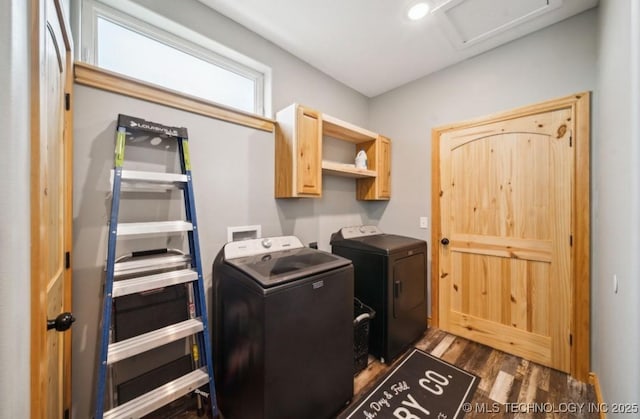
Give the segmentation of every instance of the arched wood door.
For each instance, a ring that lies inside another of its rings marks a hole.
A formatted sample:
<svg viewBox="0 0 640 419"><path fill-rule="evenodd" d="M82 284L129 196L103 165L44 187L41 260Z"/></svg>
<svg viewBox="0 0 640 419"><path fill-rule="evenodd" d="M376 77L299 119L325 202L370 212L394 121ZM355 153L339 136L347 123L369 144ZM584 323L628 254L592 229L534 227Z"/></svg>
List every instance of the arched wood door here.
<svg viewBox="0 0 640 419"><path fill-rule="evenodd" d="M572 347L576 324L576 278L574 237L576 228L576 107L569 102L561 105L457 126L437 132L438 168L437 201L434 219L437 223L434 234L434 275L437 279L439 328L455 334L566 372L572 372Z"/></svg>

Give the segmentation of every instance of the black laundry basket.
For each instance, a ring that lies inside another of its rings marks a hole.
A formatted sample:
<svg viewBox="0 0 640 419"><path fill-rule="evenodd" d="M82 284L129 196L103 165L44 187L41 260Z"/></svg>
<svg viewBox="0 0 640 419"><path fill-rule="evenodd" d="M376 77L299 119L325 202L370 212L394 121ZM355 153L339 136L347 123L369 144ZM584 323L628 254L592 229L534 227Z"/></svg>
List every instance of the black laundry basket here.
<svg viewBox="0 0 640 419"><path fill-rule="evenodd" d="M354 376L366 368L368 359L369 339L370 320L375 317L375 311L370 307L361 302L358 298L354 298Z"/></svg>

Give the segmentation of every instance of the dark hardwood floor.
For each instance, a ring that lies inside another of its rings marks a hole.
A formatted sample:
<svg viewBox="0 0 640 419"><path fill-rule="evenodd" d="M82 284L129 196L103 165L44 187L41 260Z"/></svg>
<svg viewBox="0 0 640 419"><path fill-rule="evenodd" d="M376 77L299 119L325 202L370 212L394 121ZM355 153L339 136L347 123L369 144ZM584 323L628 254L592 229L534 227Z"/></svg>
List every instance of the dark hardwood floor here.
<svg viewBox="0 0 640 419"><path fill-rule="evenodd" d="M595 391L591 385L578 381L566 374L468 340L455 336L431 327L422 339L416 342L414 346L480 377L480 382L471 402L472 409L464 418L595 418L600 416L593 408L596 403ZM378 378L395 365L385 365L371 358L368 367L355 377L353 403L357 402L375 383ZM192 411L174 417L182 419L195 419L199 417Z"/></svg>
<svg viewBox="0 0 640 419"><path fill-rule="evenodd" d="M472 409L464 418L599 418L598 412L588 412L594 408L590 403L596 404L595 393L591 385L578 381L566 374L468 340L447 333L432 327L414 346L480 377L480 382L471 402ZM354 402L375 383L376 379L392 367L373 360L366 369L356 377Z"/></svg>

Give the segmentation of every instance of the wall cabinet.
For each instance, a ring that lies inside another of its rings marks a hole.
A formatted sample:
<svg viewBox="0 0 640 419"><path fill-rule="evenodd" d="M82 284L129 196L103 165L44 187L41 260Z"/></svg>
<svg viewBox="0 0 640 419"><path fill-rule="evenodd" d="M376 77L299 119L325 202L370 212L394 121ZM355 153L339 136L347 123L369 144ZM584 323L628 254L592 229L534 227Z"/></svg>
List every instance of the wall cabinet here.
<svg viewBox="0 0 640 419"><path fill-rule="evenodd" d="M280 119L276 128L275 159L275 198L300 197L320 197L322 188L321 163L322 132L321 125L322 115L317 111L297 105L293 105L284 109L277 114Z"/></svg>
<svg viewBox="0 0 640 419"><path fill-rule="evenodd" d="M391 140L385 137L315 110L294 103L276 114L275 171L275 198L314 197L322 197L322 174L356 178L356 198L360 200L390 200L391 152ZM353 158L359 150L364 150L367 155L368 165L367 169L360 169L351 164L323 160L322 144L324 136L330 137L355 144Z"/></svg>

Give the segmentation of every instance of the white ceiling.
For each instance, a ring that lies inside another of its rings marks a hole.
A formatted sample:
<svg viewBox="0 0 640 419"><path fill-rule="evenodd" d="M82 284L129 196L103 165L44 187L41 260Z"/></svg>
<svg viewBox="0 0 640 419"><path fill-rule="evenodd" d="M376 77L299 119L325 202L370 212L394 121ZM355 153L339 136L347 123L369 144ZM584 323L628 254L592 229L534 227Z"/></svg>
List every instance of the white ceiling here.
<svg viewBox="0 0 640 419"><path fill-rule="evenodd" d="M589 9L597 5L598 0L422 0L431 4L431 12L421 21L410 21L405 13L417 0L198 0L210 7L255 32L332 77L371 98L399 86Z"/></svg>

